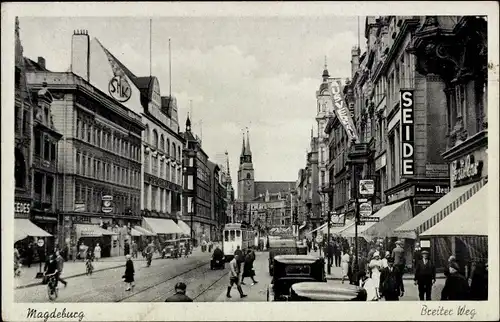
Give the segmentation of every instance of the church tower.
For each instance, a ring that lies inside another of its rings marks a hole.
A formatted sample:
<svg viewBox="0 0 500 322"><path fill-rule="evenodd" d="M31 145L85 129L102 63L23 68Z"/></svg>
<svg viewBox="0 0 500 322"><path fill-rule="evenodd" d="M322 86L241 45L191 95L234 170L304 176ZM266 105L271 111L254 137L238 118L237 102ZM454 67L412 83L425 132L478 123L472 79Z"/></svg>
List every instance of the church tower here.
<svg viewBox="0 0 500 322"><path fill-rule="evenodd" d="M248 129L247 130L247 138L245 143L245 138L243 134L242 151L240 157L240 163L238 173L238 200L244 202L248 202L253 200L255 196L255 189L254 172L252 160L252 154L250 148L250 143Z"/></svg>

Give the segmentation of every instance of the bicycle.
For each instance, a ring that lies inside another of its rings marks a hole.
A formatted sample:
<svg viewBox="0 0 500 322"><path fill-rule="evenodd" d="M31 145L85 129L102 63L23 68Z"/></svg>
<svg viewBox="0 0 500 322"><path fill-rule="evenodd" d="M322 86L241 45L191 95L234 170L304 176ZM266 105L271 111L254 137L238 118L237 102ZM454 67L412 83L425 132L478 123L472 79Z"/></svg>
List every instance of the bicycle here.
<svg viewBox="0 0 500 322"><path fill-rule="evenodd" d="M57 275L56 277L57 271L52 274L48 275L46 275L46 278L48 278L47 286L48 296L50 301L54 301L58 296L57 279Z"/></svg>

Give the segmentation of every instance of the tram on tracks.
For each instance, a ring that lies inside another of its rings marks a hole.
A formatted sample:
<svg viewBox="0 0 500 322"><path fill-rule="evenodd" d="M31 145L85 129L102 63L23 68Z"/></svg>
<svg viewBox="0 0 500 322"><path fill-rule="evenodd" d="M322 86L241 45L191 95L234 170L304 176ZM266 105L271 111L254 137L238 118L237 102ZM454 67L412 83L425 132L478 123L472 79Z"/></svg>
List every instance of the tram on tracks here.
<svg viewBox="0 0 500 322"><path fill-rule="evenodd" d="M251 227L244 224L238 223L229 223L224 226L223 233L222 248L226 261L230 261L234 257L234 253L237 249L238 245L243 252L249 249L253 248L255 241L255 237L256 233Z"/></svg>

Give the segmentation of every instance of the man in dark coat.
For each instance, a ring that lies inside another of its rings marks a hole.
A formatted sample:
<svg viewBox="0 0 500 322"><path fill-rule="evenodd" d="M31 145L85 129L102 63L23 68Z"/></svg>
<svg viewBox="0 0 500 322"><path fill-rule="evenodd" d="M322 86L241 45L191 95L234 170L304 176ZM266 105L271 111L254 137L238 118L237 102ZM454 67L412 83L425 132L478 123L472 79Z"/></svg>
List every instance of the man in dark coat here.
<svg viewBox="0 0 500 322"><path fill-rule="evenodd" d="M401 240L396 242L396 247L393 249L391 258L392 257L394 260L394 265L402 276L404 274L405 264L405 260L404 247L403 249Z"/></svg>
<svg viewBox="0 0 500 322"><path fill-rule="evenodd" d="M459 265L455 262L451 262L449 266L449 275L448 275L443 289L441 295L441 300L458 301L462 301L469 300L469 286L467 281L465 277L459 273Z"/></svg>
<svg viewBox="0 0 500 322"><path fill-rule="evenodd" d="M336 267L340 267L341 261L341 246L336 240L334 243L334 250L333 248L334 254L334 259L335 265Z"/></svg>
<svg viewBox="0 0 500 322"><path fill-rule="evenodd" d="M425 295L425 300L430 301L431 299L431 295L432 287L436 280L436 270L434 265L430 262L429 257L429 252L425 250L421 252L422 259L416 262L414 282L418 287L419 294L419 298L423 301Z"/></svg>
<svg viewBox="0 0 500 322"><path fill-rule="evenodd" d="M487 264L479 262L474 264L472 269L470 283L470 300L479 301L484 301L488 300L488 275Z"/></svg>
<svg viewBox="0 0 500 322"><path fill-rule="evenodd" d="M390 257L388 260L388 267L383 269L381 273L380 280L379 291L382 297L384 297L386 301L399 301L399 297L402 297L404 294L404 286L401 274L398 269L394 264L394 258Z"/></svg>
<svg viewBox="0 0 500 322"><path fill-rule="evenodd" d="M244 260L243 272L241 280L241 284L245 286L244 279L246 277L250 277L252 280L252 285L253 285L259 282L254 279L255 273L255 272L253 268L253 263L255 259L255 255L253 254L252 250L248 250Z"/></svg>
<svg viewBox="0 0 500 322"><path fill-rule="evenodd" d="M126 267L125 272L123 276L124 280L127 285L126 291L130 291L135 285L134 284L134 277L135 271L133 262L131 258L131 255L127 254L126 257L127 261L126 262Z"/></svg>
<svg viewBox="0 0 500 322"><path fill-rule="evenodd" d="M326 248L326 254L328 261L328 266L331 267L332 267L333 263L334 253L334 246L332 241L329 241Z"/></svg>
<svg viewBox="0 0 500 322"><path fill-rule="evenodd" d="M186 291L187 287L185 283L181 282L180 282L175 285L175 294L167 298L165 302L194 302L191 298L186 295Z"/></svg>

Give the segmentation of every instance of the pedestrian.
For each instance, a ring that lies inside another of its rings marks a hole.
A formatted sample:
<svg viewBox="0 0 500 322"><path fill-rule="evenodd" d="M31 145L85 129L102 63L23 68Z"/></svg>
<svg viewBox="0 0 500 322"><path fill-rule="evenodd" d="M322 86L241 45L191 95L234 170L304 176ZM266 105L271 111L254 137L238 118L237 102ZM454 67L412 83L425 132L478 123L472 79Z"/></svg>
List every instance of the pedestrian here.
<svg viewBox="0 0 500 322"><path fill-rule="evenodd" d="M374 283L373 279L368 276L365 271L361 271L359 277L360 275L360 281L359 286L364 288L366 290L367 294L367 301L377 301L379 300L378 291L377 293L378 285Z"/></svg>
<svg viewBox="0 0 500 322"><path fill-rule="evenodd" d="M382 268L387 268L388 266L388 259L391 255L392 254L388 251L386 251L385 254L384 258L382 260Z"/></svg>
<svg viewBox="0 0 500 322"><path fill-rule="evenodd" d="M63 272L64 263L64 259L58 250L57 252L56 250L56 258L58 273L58 281L62 282L66 288L67 284L67 282L61 278L61 276Z"/></svg>
<svg viewBox="0 0 500 322"><path fill-rule="evenodd" d="M83 241L80 245L79 250L80 259L82 259L82 261L85 261L87 253L87 250L88 248L84 243Z"/></svg>
<svg viewBox="0 0 500 322"><path fill-rule="evenodd" d="M32 266L31 265L33 260L33 247L31 243L30 243L27 248L25 257L26 261L25 265L26 264L28 268Z"/></svg>
<svg viewBox="0 0 500 322"><path fill-rule="evenodd" d="M388 260L388 267L382 270L380 278L379 291L381 297L384 297L385 301L399 301L399 297L402 297L404 294L404 286L401 273L397 270L399 269L394 265L395 259L391 257Z"/></svg>
<svg viewBox="0 0 500 322"><path fill-rule="evenodd" d="M129 241L125 241L124 248L124 254L126 255L130 254L130 246L128 242Z"/></svg>
<svg viewBox="0 0 500 322"><path fill-rule="evenodd" d="M307 240L308 253L310 253L312 249L312 243L310 239Z"/></svg>
<svg viewBox="0 0 500 322"><path fill-rule="evenodd" d="M469 280L470 286L470 300L479 301L484 301L488 300L488 279L487 264L480 262L473 264L471 275L471 279Z"/></svg>
<svg viewBox="0 0 500 322"><path fill-rule="evenodd" d="M208 242L208 252L211 253L212 252L213 244L211 240Z"/></svg>
<svg viewBox="0 0 500 322"><path fill-rule="evenodd" d="M241 249L240 250L240 246L237 246L237 248L234 253L234 256L238 255L241 261L243 258L243 253Z"/></svg>
<svg viewBox="0 0 500 322"><path fill-rule="evenodd" d="M429 259L429 252L425 250L421 252L422 259L417 262L415 268L415 274L414 279L415 285L418 285L419 297L420 300L423 301L425 295L425 300L430 301L431 299L432 286L433 286L436 280L436 270L434 266Z"/></svg>
<svg viewBox="0 0 500 322"><path fill-rule="evenodd" d="M230 276L229 285L227 289L226 297L231 299L231 297L230 293L233 285L235 284L237 285L237 289L239 293L241 298L243 298L247 296L247 295L243 293L243 291L241 287L240 278L240 260L239 255L235 255L231 262L230 263Z"/></svg>
<svg viewBox="0 0 500 322"><path fill-rule="evenodd" d="M329 241L326 248L326 253L328 261L328 267L330 267L331 268L333 264L334 252L334 246L332 241Z"/></svg>
<svg viewBox="0 0 500 322"><path fill-rule="evenodd" d="M124 257L126 257L126 263L125 267L126 267L124 275L122 277L127 286L126 291L130 291L135 285L134 275L135 273L134 265L130 254L128 254Z"/></svg>
<svg viewBox="0 0 500 322"><path fill-rule="evenodd" d="M446 269L445 267L444 273L445 277L448 277L450 273L449 270L450 265L453 263L457 263L458 266L457 260L456 262L456 257L452 255L448 258L448 263Z"/></svg>
<svg viewBox="0 0 500 322"><path fill-rule="evenodd" d="M397 241L396 243L396 247L393 249L392 253L392 257L394 260L394 266L397 268L401 275L405 274L404 273L405 267L405 257L404 250L402 246L402 242L401 241Z"/></svg>
<svg viewBox="0 0 500 322"><path fill-rule="evenodd" d="M372 245L368 253L368 257L370 260L375 256L373 256L376 251L375 247L373 246Z"/></svg>
<svg viewBox="0 0 500 322"><path fill-rule="evenodd" d="M186 291L187 287L185 283L181 282L178 282L175 286L175 294L167 298L165 302L194 302L191 298L186 295Z"/></svg>
<svg viewBox="0 0 500 322"><path fill-rule="evenodd" d="M378 251L376 251L373 255L373 259L370 261L369 266L371 273L371 278L375 284L376 285L377 297L379 297L378 292L378 288L380 284L380 278L382 267L382 260L380 259L380 255Z"/></svg>
<svg viewBox="0 0 500 322"><path fill-rule="evenodd" d="M190 242L188 241L186 241L185 246L184 256L187 258L190 252Z"/></svg>
<svg viewBox="0 0 500 322"><path fill-rule="evenodd" d="M254 267L253 269L253 264L255 259L255 255L252 250L248 250L244 260L244 265L243 272L241 280L241 284L245 286L244 279L246 277L250 277L252 280L252 286L259 282L254 279L255 274Z"/></svg>
<svg viewBox="0 0 500 322"><path fill-rule="evenodd" d="M350 257L347 251L346 249L342 257L341 270L342 268L342 278L341 280L343 285L345 278L349 279L349 267Z"/></svg>
<svg viewBox="0 0 500 322"><path fill-rule="evenodd" d="M151 241L148 245L145 250L145 255L147 262L147 263L148 268L151 264L155 247L153 243L153 241Z"/></svg>
<svg viewBox="0 0 500 322"><path fill-rule="evenodd" d="M132 241L132 258L137 258L138 256L138 246L136 242L134 241Z"/></svg>
<svg viewBox="0 0 500 322"><path fill-rule="evenodd" d="M101 251L102 251L100 246L99 243L97 243L94 249L94 257L97 262L101 257Z"/></svg>
<svg viewBox="0 0 500 322"><path fill-rule="evenodd" d="M340 245L336 240L334 243L334 257L335 267L340 267L341 261L341 252Z"/></svg>
<svg viewBox="0 0 500 322"><path fill-rule="evenodd" d="M446 281L441 294L441 300L454 301L464 301L469 300L469 286L466 279L463 275L459 273L459 265L455 262L451 262L449 265L449 273L446 279Z"/></svg>
<svg viewBox="0 0 500 322"><path fill-rule="evenodd" d="M75 262L78 256L78 248L76 243L72 243L71 249L72 251L72 258L73 262Z"/></svg>
<svg viewBox="0 0 500 322"><path fill-rule="evenodd" d="M416 270L416 267L419 262L423 259L422 252L419 241L415 243L415 248L413 254L413 269Z"/></svg>

